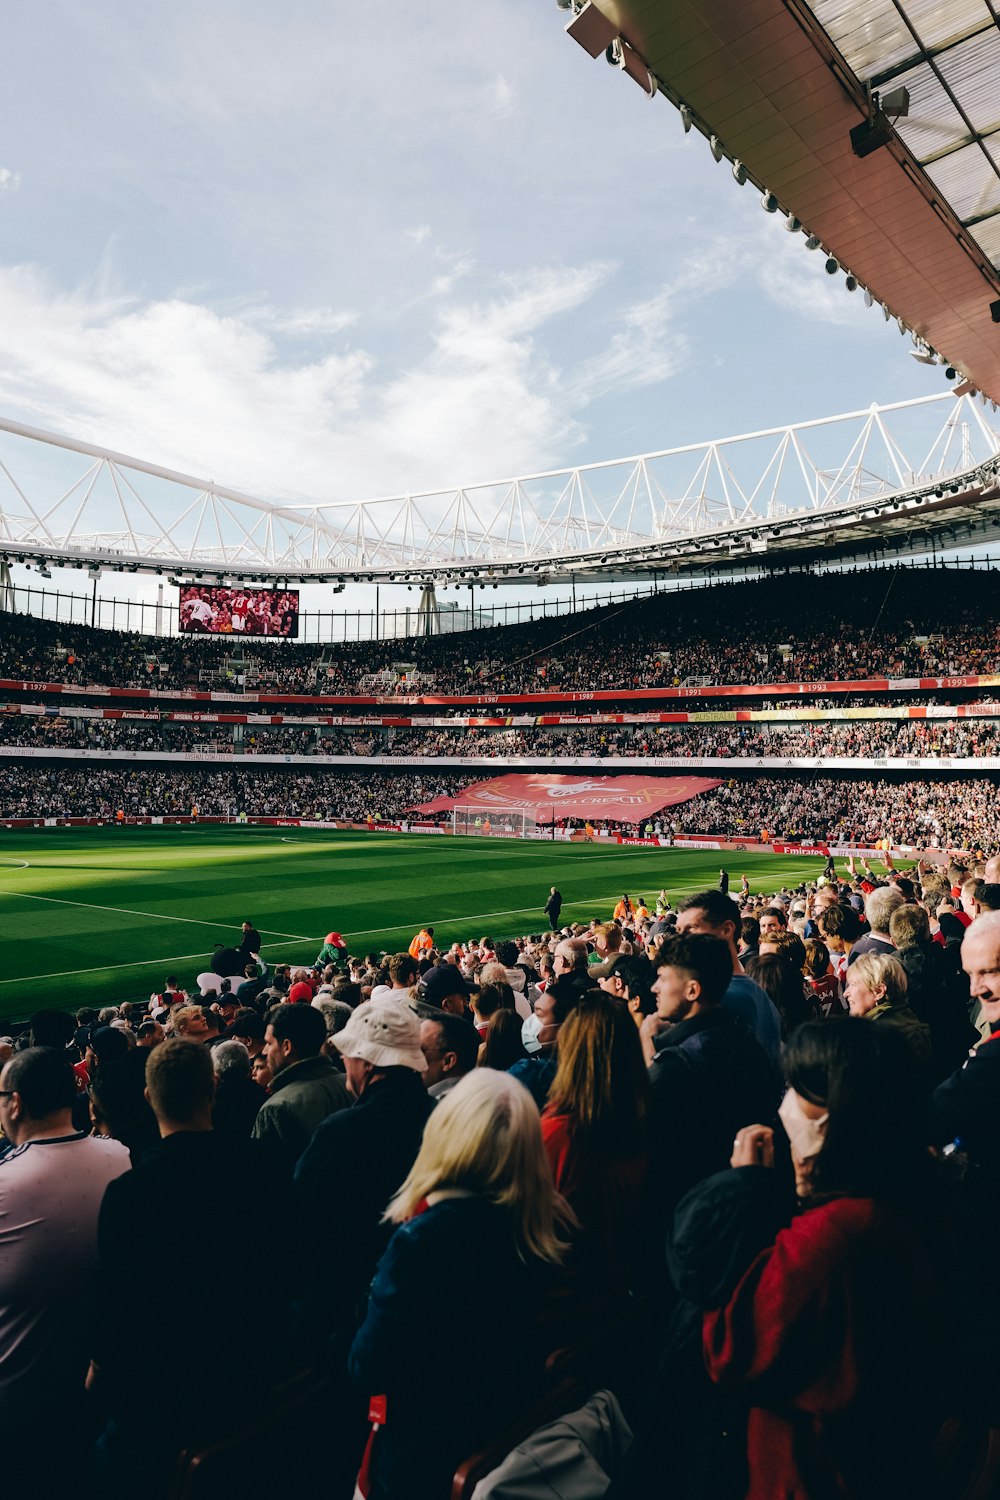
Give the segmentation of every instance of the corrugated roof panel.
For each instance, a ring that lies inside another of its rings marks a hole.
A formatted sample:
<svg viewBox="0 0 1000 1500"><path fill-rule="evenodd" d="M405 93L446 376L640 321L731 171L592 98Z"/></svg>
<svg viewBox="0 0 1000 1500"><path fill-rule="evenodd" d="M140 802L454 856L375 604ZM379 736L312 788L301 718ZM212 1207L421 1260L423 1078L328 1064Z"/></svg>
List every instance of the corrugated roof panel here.
<svg viewBox="0 0 1000 1500"><path fill-rule="evenodd" d="M892 86L904 85L910 93L909 114L895 122L899 135L918 159L924 161L946 151L953 150L971 139L970 132L928 63L923 62L894 79Z"/></svg>
<svg viewBox="0 0 1000 1500"><path fill-rule="evenodd" d="M963 221L1000 210L1000 178L978 142L974 142L955 153L927 166L925 170L956 213Z"/></svg>
<svg viewBox="0 0 1000 1500"><path fill-rule="evenodd" d="M920 40L918 44L904 18L890 0L816 0L811 9L861 80L875 78L921 56L921 47L932 52L948 46L993 23L993 18L984 0L903 0L901 7Z"/></svg>
<svg viewBox="0 0 1000 1500"><path fill-rule="evenodd" d="M951 45L976 30L991 25L993 18L984 0L902 0L902 8L928 51L935 51Z"/></svg>
<svg viewBox="0 0 1000 1500"><path fill-rule="evenodd" d="M981 247L994 266L1000 267L1000 213L992 217L970 227L969 232Z"/></svg>
<svg viewBox="0 0 1000 1500"><path fill-rule="evenodd" d="M865 80L878 70L897 65L916 55L918 50L904 21L890 0L830 0L817 0L811 7L817 18L858 76Z"/></svg>
<svg viewBox="0 0 1000 1500"><path fill-rule="evenodd" d="M937 62L942 75L957 97L975 130L984 134L1000 129L1000 29L993 27L989 32L976 36L941 55Z"/></svg>

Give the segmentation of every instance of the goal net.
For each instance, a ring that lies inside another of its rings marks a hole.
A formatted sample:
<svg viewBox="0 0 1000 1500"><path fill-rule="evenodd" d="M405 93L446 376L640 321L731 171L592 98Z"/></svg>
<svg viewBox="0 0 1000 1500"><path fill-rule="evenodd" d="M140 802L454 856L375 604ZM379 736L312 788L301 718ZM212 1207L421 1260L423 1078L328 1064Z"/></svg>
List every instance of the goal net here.
<svg viewBox="0 0 1000 1500"><path fill-rule="evenodd" d="M512 838L532 838L536 836L536 822L533 814L524 811L490 808L470 805L456 806L452 810L452 832L456 835L465 835Z"/></svg>

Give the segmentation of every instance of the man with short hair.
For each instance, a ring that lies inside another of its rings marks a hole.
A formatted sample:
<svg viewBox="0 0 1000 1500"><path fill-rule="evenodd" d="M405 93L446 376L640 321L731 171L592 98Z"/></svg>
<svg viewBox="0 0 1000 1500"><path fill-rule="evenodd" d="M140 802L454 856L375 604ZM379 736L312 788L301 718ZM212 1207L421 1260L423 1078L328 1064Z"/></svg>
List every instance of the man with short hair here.
<svg viewBox="0 0 1000 1500"><path fill-rule="evenodd" d="M621 927L615 921L599 924L593 933L594 953L589 957L588 969L591 976L599 982L610 974L619 955L622 946L623 936Z"/></svg>
<svg viewBox="0 0 1000 1500"><path fill-rule="evenodd" d="M731 978L722 1001L726 1009L739 1018L755 1035L772 1063L777 1064L781 1041L781 1021L776 1007L764 990L746 975L736 945L736 933L739 920L738 909L728 896L716 890L707 890L686 898L680 905L677 922L677 934L705 934L718 938L726 944L731 957ZM777 912L778 917L784 920L784 912ZM778 925L777 930L784 931L784 927Z"/></svg>
<svg viewBox="0 0 1000 1500"><path fill-rule="evenodd" d="M248 962L244 967L244 979L233 991L233 997L237 1006L241 1008L252 1006L260 994L269 987L271 980L270 972L267 965L261 960Z"/></svg>
<svg viewBox="0 0 1000 1500"><path fill-rule="evenodd" d="M87 1364L91 1282L97 1267L98 1216L107 1184L131 1169L128 1149L119 1141L75 1131L71 1120L77 1085L70 1063L54 1049L35 1047L13 1055L0 1072L0 1127L11 1146L0 1159L0 1426L7 1437L2 1464L6 1495L16 1495L15 1480L34 1496L72 1494L78 1482L81 1445L86 1441L82 1397ZM54 1422L59 1440L53 1441Z"/></svg>
<svg viewBox="0 0 1000 1500"><path fill-rule="evenodd" d="M161 1143L105 1195L98 1232L100 1287L97 1311L90 1308L94 1359L91 1382L113 1417L99 1445L98 1493L115 1498L164 1495L180 1448L201 1444L218 1433L218 1399L239 1391L263 1414L270 1382L282 1374L281 1338L289 1317L283 1272L298 1251L290 1242L288 1187L249 1140L224 1139L213 1128L213 1054L206 1048L173 1038L151 1052L146 1070L146 1093L158 1123ZM136 1267L166 1267L189 1284L187 1293L140 1295L135 1286ZM258 1330L245 1309L260 1306L263 1266L266 1270L270 1338L267 1363L261 1362ZM170 1402L170 1422L150 1422L148 1407L137 1391ZM214 1297L211 1277L224 1277L224 1297ZM222 1306L232 1307L238 1315L218 1321Z"/></svg>
<svg viewBox="0 0 1000 1500"><path fill-rule="evenodd" d="M249 958L256 959L259 955L262 942L261 934L251 922L245 920L242 924L242 937L237 951Z"/></svg>
<svg viewBox="0 0 1000 1500"><path fill-rule="evenodd" d="M573 973L587 974L589 950L586 942L579 938L566 938L557 943L553 956L554 974L556 978Z"/></svg>
<svg viewBox="0 0 1000 1500"><path fill-rule="evenodd" d="M787 929L787 918L783 908L776 906L771 906L762 912L759 919L760 939L765 940L772 938Z"/></svg>
<svg viewBox="0 0 1000 1500"><path fill-rule="evenodd" d="M422 1019L420 1026L420 1044L427 1066L422 1079L429 1096L436 1101L448 1094L462 1078L474 1070L477 1064L480 1040L475 1028L466 1019L442 1011L438 1017Z"/></svg>
<svg viewBox="0 0 1000 1500"><path fill-rule="evenodd" d="M670 1025L657 1039L657 1053L650 1067L653 1107L651 1117L651 1169L656 1187L657 1212L669 1215L685 1192L702 1179L727 1167L736 1132L746 1124L770 1122L780 1098L780 1077L760 1042L723 1003L733 977L732 945L721 937L688 930L665 942L659 952L654 990L659 1018Z"/></svg>
<svg viewBox="0 0 1000 1500"><path fill-rule="evenodd" d="M136 1046L140 1049L151 1049L161 1044L165 1039L165 1033L162 1025L158 1022L151 1019L141 1022L136 1033Z"/></svg>
<svg viewBox="0 0 1000 1500"><path fill-rule="evenodd" d="M562 896L556 887L552 886L543 910L549 921L550 928L554 931L558 930L560 913L562 908Z"/></svg>
<svg viewBox="0 0 1000 1500"><path fill-rule="evenodd" d="M962 965L970 983L971 998L979 1003L991 1034L973 1050L964 1065L941 1083L931 1096L936 1140L942 1145L959 1139L974 1171L972 1184L983 1201L995 1205L1000 1195L1000 992L1000 913L987 913L970 925L961 944Z"/></svg>
<svg viewBox="0 0 1000 1500"><path fill-rule="evenodd" d="M266 1147L273 1160L290 1174L321 1123L350 1103L344 1079L327 1056L320 1055L327 1037L325 1017L310 1005L282 1004L274 1008L267 1016L264 1051L272 1076L269 1096L255 1117L252 1136Z"/></svg>
<svg viewBox="0 0 1000 1500"><path fill-rule="evenodd" d="M396 998L407 998L412 987L417 983L418 969L417 960L408 953L396 953L388 959L389 985L374 985L369 999L374 1002L391 997Z"/></svg>
<svg viewBox="0 0 1000 1500"><path fill-rule="evenodd" d="M895 949L889 934L889 925L893 912L907 904L904 894L893 886L882 886L870 891L865 898L864 908L869 930L853 946L848 959L848 968L862 953L871 952L892 954Z"/></svg>
<svg viewBox="0 0 1000 1500"><path fill-rule="evenodd" d="M174 1007L170 1014L170 1022L173 1035L180 1039L201 1043L207 1040L210 1030L209 1024L206 1018L206 1008L199 1005L190 1005L186 1004Z"/></svg>

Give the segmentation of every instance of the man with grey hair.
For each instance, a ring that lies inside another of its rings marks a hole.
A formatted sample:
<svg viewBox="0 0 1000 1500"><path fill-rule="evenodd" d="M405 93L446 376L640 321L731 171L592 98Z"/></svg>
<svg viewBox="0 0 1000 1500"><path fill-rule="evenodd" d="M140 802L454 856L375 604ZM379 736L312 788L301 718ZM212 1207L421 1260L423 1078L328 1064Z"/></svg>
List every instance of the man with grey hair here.
<svg viewBox="0 0 1000 1500"><path fill-rule="evenodd" d="M905 895L896 886L881 886L868 893L865 899L865 914L870 930L854 944L848 959L848 967L865 952L892 954L896 951L889 933L889 925L893 913L907 903Z"/></svg>
<svg viewBox="0 0 1000 1500"><path fill-rule="evenodd" d="M557 978L575 971L587 972L589 951L587 943L579 938L565 938L556 945L553 957L554 976Z"/></svg>
<svg viewBox="0 0 1000 1500"><path fill-rule="evenodd" d="M1000 913L985 913L969 927L961 945L962 966L969 980L971 1000L978 1001L991 1034L971 1052L964 1065L938 1086L931 1097L936 1140L941 1146L959 1138L972 1168L970 1186L994 1212L1000 1186L1000 1048L994 1044L1000 1029Z"/></svg>

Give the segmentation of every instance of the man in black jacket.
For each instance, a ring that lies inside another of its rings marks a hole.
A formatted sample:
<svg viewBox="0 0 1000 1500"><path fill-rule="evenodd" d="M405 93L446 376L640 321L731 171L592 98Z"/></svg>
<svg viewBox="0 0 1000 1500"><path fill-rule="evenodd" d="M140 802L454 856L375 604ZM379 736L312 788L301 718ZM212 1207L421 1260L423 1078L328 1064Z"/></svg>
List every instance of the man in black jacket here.
<svg viewBox="0 0 1000 1500"><path fill-rule="evenodd" d="M553 886L543 910L549 920L551 929L557 932L562 904L561 894L555 886Z"/></svg>
<svg viewBox="0 0 1000 1500"><path fill-rule="evenodd" d="M387 999L360 1005L344 1028L328 1040L343 1056L352 1106L332 1115L320 1125L296 1167L294 1188L302 1239L298 1263L303 1273L302 1309L313 1336L353 1335L370 1281L392 1230L380 1221L391 1197L403 1182L419 1150L425 1123L435 1106L421 1082L427 1063L420 1046L420 1020L405 999Z"/></svg>
<svg viewBox="0 0 1000 1500"><path fill-rule="evenodd" d="M988 913L976 919L968 929L961 948L963 968L969 979L971 998L980 1002L982 1016L989 1022L991 1035L977 1046L963 1066L938 1086L932 1097L935 1137L942 1146L957 1139L969 1159L973 1175L989 1197L995 1198L1000 1185L1000 913Z"/></svg>
<svg viewBox="0 0 1000 1500"><path fill-rule="evenodd" d="M242 1404L256 1400L265 1412L271 1383L282 1375L277 1343L270 1345L266 1368L261 1362L258 1326L245 1310L261 1305L261 1267L283 1268L292 1262L287 1186L270 1168L266 1154L250 1143L222 1139L212 1128L214 1082L211 1050L176 1038L149 1053L145 1086L159 1126L161 1143L132 1171L111 1184L103 1199L98 1228L99 1289L94 1318L94 1360L90 1381L113 1416L99 1446L101 1495L157 1497L167 1492L176 1453L189 1442L202 1442L217 1428L219 1400L240 1390ZM169 1267L172 1279L187 1279L186 1294L158 1287L152 1295L135 1291L136 1268ZM269 1329L274 1333L287 1324L280 1274L267 1285ZM239 1314L225 1319L223 1331L212 1315L211 1277L222 1277L224 1302ZM170 1420L166 1424L149 1421L149 1402L170 1404ZM191 1398L193 1388L209 1399Z"/></svg>
<svg viewBox="0 0 1000 1500"><path fill-rule="evenodd" d="M770 1124L780 1098L780 1077L754 1034L721 1003L732 978L732 957L726 941L709 935L683 933L663 943L657 958L657 978L653 988L660 1019L670 1024L656 1039L657 1051L649 1070L652 1089L651 1174L656 1210L666 1221L682 1195L703 1178L728 1166L736 1131L750 1123Z"/></svg>

